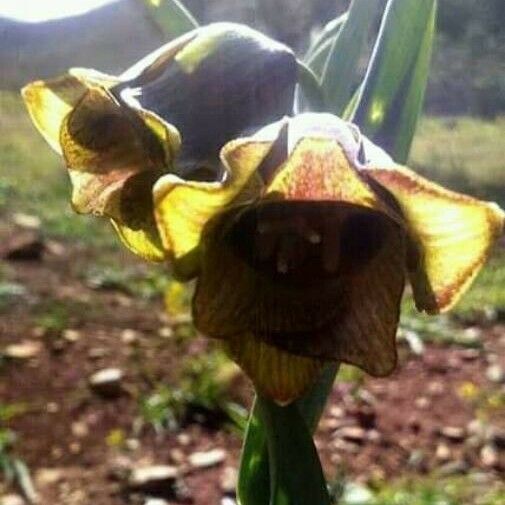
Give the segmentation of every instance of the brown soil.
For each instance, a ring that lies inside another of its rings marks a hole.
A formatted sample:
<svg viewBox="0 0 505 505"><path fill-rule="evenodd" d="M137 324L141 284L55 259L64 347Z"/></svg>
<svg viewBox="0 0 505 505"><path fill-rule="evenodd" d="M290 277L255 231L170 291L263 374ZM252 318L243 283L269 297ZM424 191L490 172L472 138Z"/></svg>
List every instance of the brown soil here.
<svg viewBox="0 0 505 505"><path fill-rule="evenodd" d="M42 351L33 359L0 361L0 397L3 404L14 403L27 405L29 410L6 423L20 437L14 451L29 465L43 505L123 505L143 498L126 494L120 478L121 468L146 464L183 464L191 452L223 447L227 452L226 461L211 468L190 472L183 478L184 487L173 500L201 505L219 504L223 494L221 480L225 467L238 465L241 437L229 430L217 430L203 424L191 423L178 432L158 435L148 426L136 433L139 395L158 381L176 385L182 355L204 353L209 344L203 339L162 338L159 334L160 327L169 325L161 300L141 300L121 290L98 290L85 285L82 273L95 259L92 253L76 246L53 249L37 261L4 261L2 270L7 278L26 287L28 294L4 309L0 316L0 349L11 343L27 340L42 342ZM392 377L380 380L367 378L359 387L354 383L336 384L316 437L327 476L331 478L343 469L354 479L368 481L436 470L448 473L482 469L499 479L505 467L503 461L489 462L482 458L482 447L487 443L467 431L469 423L479 417L494 434L494 446L503 459L503 438L498 435L505 427L503 399L495 405L500 386L488 380L485 372L491 362L498 359L504 366L505 325L494 323L483 329L483 347L477 351L451 346L427 345L423 356L415 356L405 347L401 347L401 365ZM124 369L123 392L116 398L103 398L89 390L88 378L95 371L108 366ZM40 317L55 301L63 303L68 310L65 326L79 331L79 339L73 342L60 338L59 330L41 331ZM245 380L240 379L231 393L247 404L253 392ZM109 442L112 430L119 430L140 443L128 442L119 449ZM139 333L136 344L124 344L120 338L123 330L132 328ZM130 266L137 263L136 259L118 254L118 261ZM464 428L460 437L457 432L442 433L448 427Z"/></svg>

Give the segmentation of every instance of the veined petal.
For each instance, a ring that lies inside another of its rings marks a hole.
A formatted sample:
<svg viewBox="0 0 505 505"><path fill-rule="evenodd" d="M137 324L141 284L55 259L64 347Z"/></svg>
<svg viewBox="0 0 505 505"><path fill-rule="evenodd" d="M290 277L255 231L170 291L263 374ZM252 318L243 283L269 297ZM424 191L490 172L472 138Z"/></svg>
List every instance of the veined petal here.
<svg viewBox="0 0 505 505"><path fill-rule="evenodd" d="M279 202L275 201L219 215L205 230L203 242L204 254L193 305L195 325L203 334L231 341L238 335L249 334L281 350L301 356L346 362L362 367L374 375L385 375L393 369L396 362L395 337L405 279L406 240L403 228L383 213L362 207L343 203L317 202ZM281 227L280 240L271 247L264 243L258 225L264 215L285 216L287 223L305 220L301 238L285 251L284 246L292 235L283 236ZM281 257L287 258L284 265L278 264Z"/></svg>
<svg viewBox="0 0 505 505"><path fill-rule="evenodd" d="M66 75L56 79L44 81L36 81L29 84L22 89L22 95L34 124L41 134L51 147L52 149L61 154L62 152L59 140L60 129L64 118L87 91L86 86L76 77L70 75Z"/></svg>
<svg viewBox="0 0 505 505"><path fill-rule="evenodd" d="M119 83L118 78L91 69L73 68L67 74L57 78L45 81L41 80L30 83L23 88L21 92L33 122L39 131L51 147L58 153L62 154L59 138L61 126L65 117L82 98L89 88L94 85L98 85L107 88Z"/></svg>
<svg viewBox="0 0 505 505"><path fill-rule="evenodd" d="M336 202L357 205L362 207L379 211L399 221L399 218L381 199L372 189L366 180L348 159L345 151L336 139L310 137L300 139L285 163L279 167L267 187L266 194L277 197L282 200L295 201L324 202Z"/></svg>
<svg viewBox="0 0 505 505"><path fill-rule="evenodd" d="M488 256L494 242L502 233L505 220L505 213L495 204L481 201L446 189L416 174L405 167L394 165L386 168L367 168L365 172L391 193L398 204L410 230L415 252L409 263L410 276L417 308L428 313L437 313L446 311L453 307L475 278Z"/></svg>
<svg viewBox="0 0 505 505"><path fill-rule="evenodd" d="M183 264L184 258L194 253L200 244L202 231L211 218L233 205L256 198L260 192L261 182L255 170L269 151L271 144L266 142L239 141L229 142L222 150L221 157L225 171L222 182L202 182L185 180L171 174L166 175L159 180L154 187L155 213L163 245L172 255L175 260L175 268ZM191 267L183 267L184 272L178 272L183 277L195 275Z"/></svg>
<svg viewBox="0 0 505 505"><path fill-rule="evenodd" d="M145 111L138 111L121 106L105 88L92 86L64 119L60 131L60 141L73 186L72 204L77 212L110 217L123 242L135 253L150 260L161 260L164 256L154 219L152 188L154 183L170 166L180 141L177 132L155 115Z"/></svg>
<svg viewBox="0 0 505 505"><path fill-rule="evenodd" d="M267 344L251 334L238 337L228 342L226 348L231 357L240 366L253 382L257 391L270 398L281 405L286 405L303 395L318 377L325 362L321 360L294 355Z"/></svg>

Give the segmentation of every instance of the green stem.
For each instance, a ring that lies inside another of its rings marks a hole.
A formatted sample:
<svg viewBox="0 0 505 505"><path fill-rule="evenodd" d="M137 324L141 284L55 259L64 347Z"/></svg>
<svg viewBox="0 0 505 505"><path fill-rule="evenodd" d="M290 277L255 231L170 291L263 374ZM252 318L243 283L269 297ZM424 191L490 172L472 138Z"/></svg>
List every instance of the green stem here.
<svg viewBox="0 0 505 505"><path fill-rule="evenodd" d="M265 397L258 395L256 404L260 418L265 427L269 459L270 477L270 496L269 505L330 505L330 500L324 476L316 449L313 442L312 435L301 415L297 406L293 404L285 407L281 407Z"/></svg>
<svg viewBox="0 0 505 505"><path fill-rule="evenodd" d="M267 436L265 426L260 418L258 405L255 401L245 435L242 453L237 493L240 505L268 505L270 500L270 484L269 459L267 447ZM295 403L310 430L314 431L317 426L333 384L338 368L338 364L332 364L325 367L318 381L308 393Z"/></svg>

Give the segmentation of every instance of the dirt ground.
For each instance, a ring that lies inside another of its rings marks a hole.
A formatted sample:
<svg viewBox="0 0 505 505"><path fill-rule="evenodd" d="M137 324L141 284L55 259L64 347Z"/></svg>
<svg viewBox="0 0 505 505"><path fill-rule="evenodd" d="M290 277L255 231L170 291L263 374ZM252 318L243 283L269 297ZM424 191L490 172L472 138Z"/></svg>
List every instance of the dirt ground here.
<svg viewBox="0 0 505 505"><path fill-rule="evenodd" d="M161 297L143 299L117 285L95 286L82 273L97 260L91 251L81 246L51 242L29 259L5 259L1 266L4 278L26 290L9 302L0 315L0 351L17 342L26 344L28 356L5 357L0 362L0 403L25 405L23 411L4 422L19 438L12 451L28 464L42 505L120 505L145 502L147 496L159 496L159 489L129 489L124 480L131 469L152 465L170 465L178 468L180 474L169 496L162 497L169 503L192 503L196 505L232 504L234 472L239 460L241 440L236 430L220 429L196 418L175 432L156 433L152 427L139 424L138 398L156 383L176 384L182 358L207 352L210 344L202 338L177 338L177 327L188 323L167 319ZM495 375L505 368L505 322L498 317L477 326L469 320L461 324L461 331L478 334L479 346L426 344L423 352L416 355L404 341L400 345L401 364L392 377L381 380L358 376L337 381L317 434L317 444L329 480L344 472L351 480L369 483L410 474L464 474L474 470L494 482L505 476L505 417L503 413L503 379ZM101 394L89 387L89 378L98 370L113 367L124 371L119 390ZM228 394L247 407L253 393L245 377L236 376ZM214 460L201 464L191 464L193 453L213 450ZM126 266L138 265L134 257L118 254L117 261ZM65 307L64 321L48 324L47 313L57 319L61 307Z"/></svg>

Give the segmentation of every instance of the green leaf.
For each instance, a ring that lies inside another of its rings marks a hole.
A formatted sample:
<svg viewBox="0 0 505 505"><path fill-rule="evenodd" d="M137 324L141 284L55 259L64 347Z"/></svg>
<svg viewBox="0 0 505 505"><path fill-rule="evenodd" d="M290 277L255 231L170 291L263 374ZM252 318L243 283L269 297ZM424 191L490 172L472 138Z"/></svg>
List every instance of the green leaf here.
<svg viewBox="0 0 505 505"><path fill-rule="evenodd" d="M270 498L269 505L330 505L330 500L324 476L316 449L313 442L312 435L297 406L293 404L285 407L281 407L259 395L256 403L261 420L265 427L269 457L270 479Z"/></svg>
<svg viewBox="0 0 505 505"><path fill-rule="evenodd" d="M311 45L304 57L303 60L312 70L316 75L320 78L327 61L333 42L337 36L348 17L348 13L347 12L327 23L321 31L316 39Z"/></svg>
<svg viewBox="0 0 505 505"><path fill-rule="evenodd" d="M267 442L267 437L264 425L260 419L258 404L255 401L246 432L242 452L237 492L240 505L268 505L270 500L270 481ZM338 365L332 363L324 369L318 381L306 395L295 403L310 430L314 431L321 416L338 370Z"/></svg>
<svg viewBox="0 0 505 505"><path fill-rule="evenodd" d="M162 32L165 37L169 40L177 37L197 27L198 23L186 7L178 0L140 0L146 7L152 19Z"/></svg>
<svg viewBox="0 0 505 505"><path fill-rule="evenodd" d="M378 38L359 98L352 116L355 123L359 125L364 134L391 154L396 161L404 164L407 160L418 117L421 111L428 75L434 35L437 4L436 0L390 0L386 8Z"/></svg>
<svg viewBox="0 0 505 505"><path fill-rule="evenodd" d="M354 90L358 76L359 60L371 26L376 17L380 4L379 0L353 0L346 21L333 41L327 61L322 73L321 82L328 110L337 115L341 115Z"/></svg>
<svg viewBox="0 0 505 505"><path fill-rule="evenodd" d="M309 67L299 60L298 61L298 81L299 89L296 95L296 105L295 109L297 113L304 111L323 112L325 109L325 105L321 87L317 77Z"/></svg>

